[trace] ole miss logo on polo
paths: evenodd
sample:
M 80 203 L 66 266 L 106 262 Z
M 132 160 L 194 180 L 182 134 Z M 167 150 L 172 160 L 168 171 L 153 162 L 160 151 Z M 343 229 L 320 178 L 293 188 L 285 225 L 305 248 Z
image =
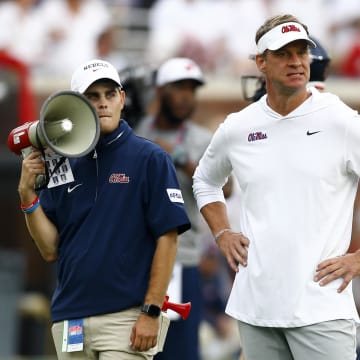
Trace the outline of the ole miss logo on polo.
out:
M 129 183 L 130 181 L 130 177 L 123 173 L 114 173 L 110 175 L 109 179 L 109 183 Z

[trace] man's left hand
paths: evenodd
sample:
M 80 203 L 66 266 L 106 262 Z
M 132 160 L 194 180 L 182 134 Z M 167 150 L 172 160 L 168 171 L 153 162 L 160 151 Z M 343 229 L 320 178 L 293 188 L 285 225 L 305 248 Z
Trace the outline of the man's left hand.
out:
M 145 314 L 141 314 L 138 318 L 132 329 L 130 340 L 130 344 L 133 349 L 140 352 L 148 350 L 153 347 L 157 344 L 157 339 L 159 327 L 159 318 L 153 318 Z
M 338 290 L 339 293 L 343 291 L 348 285 L 353 278 L 360 275 L 360 255 L 359 251 L 354 253 L 350 253 L 323 261 L 318 265 L 316 270 L 317 272 L 314 279 L 320 286 L 324 286 L 333 281 L 342 277 L 343 281 Z

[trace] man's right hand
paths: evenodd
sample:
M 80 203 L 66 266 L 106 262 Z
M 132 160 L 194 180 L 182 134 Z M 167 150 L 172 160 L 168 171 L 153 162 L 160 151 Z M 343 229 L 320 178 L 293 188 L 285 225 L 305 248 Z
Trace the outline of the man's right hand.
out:
M 45 167 L 44 162 L 41 158 L 41 153 L 38 151 L 32 151 L 22 162 L 22 169 L 18 189 L 22 205 L 23 204 L 32 203 L 35 193 L 34 187 L 35 189 L 36 176 L 41 174 L 45 174 Z
M 250 243 L 249 239 L 241 233 L 231 231 L 227 231 L 218 238 L 217 243 L 222 253 L 227 260 L 231 268 L 236 272 L 238 272 L 238 263 L 245 267 L 247 266 L 248 247 Z

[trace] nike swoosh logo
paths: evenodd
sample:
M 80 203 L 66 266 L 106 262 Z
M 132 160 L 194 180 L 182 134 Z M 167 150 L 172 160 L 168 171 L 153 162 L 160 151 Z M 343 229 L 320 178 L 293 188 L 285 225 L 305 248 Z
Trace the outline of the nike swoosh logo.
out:
M 67 190 L 68 193 L 70 193 L 80 186 L 83 185 L 82 183 L 80 184 L 78 184 L 72 187 L 69 186 Z
M 315 131 L 313 132 L 307 131 L 307 134 L 308 136 L 316 134 L 322 131 Z

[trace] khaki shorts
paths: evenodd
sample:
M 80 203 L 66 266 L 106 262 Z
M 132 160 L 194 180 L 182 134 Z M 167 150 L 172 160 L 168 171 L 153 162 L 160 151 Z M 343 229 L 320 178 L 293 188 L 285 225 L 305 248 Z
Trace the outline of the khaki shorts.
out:
M 96 359 L 105 360 L 119 360 L 152 359 L 155 354 L 162 351 L 170 321 L 165 313 L 161 313 L 160 320 L 160 324 L 157 345 L 145 352 L 136 352 L 130 348 L 130 336 L 133 325 L 136 321 L 140 313 L 140 308 L 131 308 L 120 312 L 84 318 L 84 347 L 83 351 L 71 352 L 62 352 L 63 328 L 63 321 L 54 323 L 52 327 L 52 334 L 57 354 L 58 359 L 63 360 L 91 360 Z
M 281 360 L 356 360 L 356 327 L 353 320 L 334 320 L 319 323 L 307 326 L 291 328 L 275 328 L 254 326 L 238 321 L 242 348 L 244 352 L 246 360 L 268 360 L 272 359 Z

